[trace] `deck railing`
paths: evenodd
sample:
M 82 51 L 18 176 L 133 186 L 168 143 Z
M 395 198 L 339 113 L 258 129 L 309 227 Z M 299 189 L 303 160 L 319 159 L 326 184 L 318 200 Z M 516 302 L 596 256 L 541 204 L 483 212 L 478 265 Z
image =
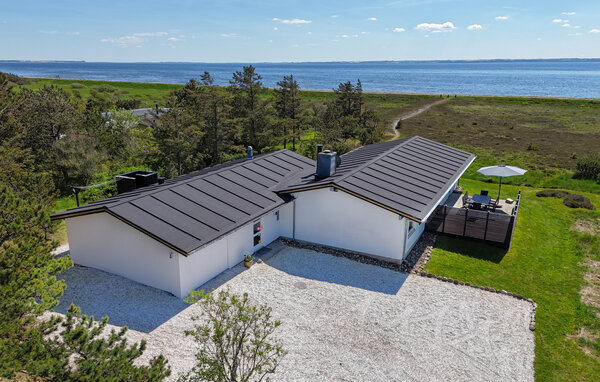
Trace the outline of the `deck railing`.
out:
M 504 248 L 509 249 L 511 244 L 517 219 L 521 195 L 520 190 L 511 213 L 509 214 L 454 207 L 443 205 L 438 206 L 427 222 L 426 227 L 426 231 L 483 241 Z

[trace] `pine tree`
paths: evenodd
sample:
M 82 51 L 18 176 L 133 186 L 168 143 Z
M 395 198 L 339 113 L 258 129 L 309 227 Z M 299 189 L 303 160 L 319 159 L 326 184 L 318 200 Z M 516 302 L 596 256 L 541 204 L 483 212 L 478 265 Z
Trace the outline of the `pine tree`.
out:
M 292 75 L 288 76 L 284 76 L 282 81 L 277 82 L 278 88 L 274 89 L 275 97 L 275 109 L 283 127 L 283 145 L 285 149 L 287 147 L 288 131 L 288 126 L 291 126 L 292 130 L 291 136 L 292 144 L 292 150 L 296 152 L 296 142 L 299 124 L 298 118 L 301 111 L 301 101 L 298 84 Z
M 229 90 L 232 95 L 231 104 L 231 116 L 241 125 L 242 144 L 249 145 L 259 151 L 268 145 L 270 140 L 267 132 L 268 122 L 268 101 L 261 101 L 260 96 L 263 90 L 261 76 L 255 72 L 255 68 L 252 65 L 243 67 L 243 71 L 235 71 L 230 82 Z

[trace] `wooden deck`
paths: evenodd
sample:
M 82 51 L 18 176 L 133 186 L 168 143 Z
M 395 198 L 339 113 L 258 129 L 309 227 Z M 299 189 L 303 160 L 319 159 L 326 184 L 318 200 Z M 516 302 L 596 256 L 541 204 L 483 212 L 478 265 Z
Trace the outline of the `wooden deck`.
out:
M 517 218 L 520 199 L 520 191 L 516 201 L 509 207 L 504 207 L 511 204 L 504 201 L 500 201 L 501 208 L 497 209 L 496 212 L 476 210 L 463 208 L 462 203 L 462 195 L 459 193 L 457 198 L 454 193 L 445 204 L 438 206 L 436 210 L 428 220 L 426 226 L 426 231 L 483 241 L 498 246 L 509 249 Z

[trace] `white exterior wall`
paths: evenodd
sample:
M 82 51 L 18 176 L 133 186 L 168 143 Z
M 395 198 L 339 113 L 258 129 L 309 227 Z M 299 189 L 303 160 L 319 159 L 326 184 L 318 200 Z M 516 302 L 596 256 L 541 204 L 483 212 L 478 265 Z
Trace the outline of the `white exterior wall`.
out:
M 251 254 L 274 241 L 280 236 L 280 232 L 290 230 L 286 225 L 291 225 L 292 221 L 291 215 L 292 211 L 288 204 L 279 210 L 279 221 L 275 211 L 271 211 L 260 218 L 262 222 L 261 241 L 257 246 L 253 246 L 253 227 L 255 220 L 241 227 L 215 242 L 209 244 L 192 253 L 188 257 L 180 256 L 180 268 L 181 288 L 180 297 L 186 297 L 191 290 L 195 289 L 225 270 L 234 266 L 243 261 L 244 255 Z
M 407 226 L 407 219 L 342 191 L 334 192 L 327 188 L 296 193 L 296 204 L 295 239 L 366 253 L 399 261 L 403 260 L 404 242 Z
M 72 260 L 77 264 L 95 268 L 120 275 L 143 284 L 167 291 L 181 298 L 187 296 L 189 292 L 203 284 L 227 269 L 241 263 L 245 254 L 251 254 L 283 235 L 291 236 L 293 221 L 293 207 L 291 202 L 279 209 L 279 221 L 274 210 L 262 216 L 262 241 L 258 246 L 253 246 L 253 221 L 185 257 L 136 229 L 106 213 L 99 213 L 65 219 L 66 223 Z
M 165 290 L 178 296 L 180 295 L 179 270 L 179 259 L 180 255 L 171 249 L 134 228 L 106 213 L 98 213 L 65 219 L 68 234 L 71 259 L 77 264 L 110 272 L 159 289 Z M 172 253 L 172 259 L 168 256 Z

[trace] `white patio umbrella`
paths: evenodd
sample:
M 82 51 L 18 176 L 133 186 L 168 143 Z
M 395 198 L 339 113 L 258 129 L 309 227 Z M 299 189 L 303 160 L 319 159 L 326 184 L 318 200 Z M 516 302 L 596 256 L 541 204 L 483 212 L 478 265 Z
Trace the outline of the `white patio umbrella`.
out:
M 498 202 L 500 199 L 500 193 L 502 181 L 502 177 L 520 176 L 526 174 L 527 170 L 519 168 L 519 167 L 502 164 L 499 165 L 483 167 L 477 170 L 477 172 L 487 176 L 496 176 L 500 177 L 499 191 L 498 196 Z

